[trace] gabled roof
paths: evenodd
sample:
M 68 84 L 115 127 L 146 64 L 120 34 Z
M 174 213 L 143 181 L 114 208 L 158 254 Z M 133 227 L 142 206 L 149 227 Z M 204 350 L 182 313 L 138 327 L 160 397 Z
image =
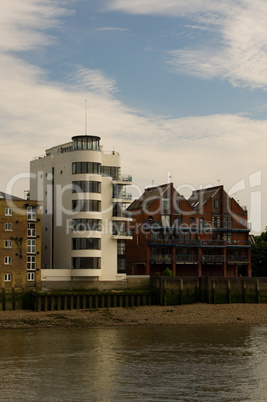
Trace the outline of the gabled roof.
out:
M 172 183 L 167 184 L 146 188 L 144 192 L 139 199 L 135 200 L 128 208 L 128 210 L 132 210 L 141 209 L 145 203 L 146 208 L 150 207 L 153 203 L 155 200 L 159 199 L 164 196 L 164 194 L 168 192 L 172 187 Z
M 223 190 L 223 186 L 218 186 L 212 187 L 205 189 L 197 190 L 193 191 L 191 197 L 187 200 L 196 211 L 200 211 L 208 200 L 214 197 L 222 188 Z
M 23 199 L 6 193 L 0 191 L 0 200 L 23 200 Z

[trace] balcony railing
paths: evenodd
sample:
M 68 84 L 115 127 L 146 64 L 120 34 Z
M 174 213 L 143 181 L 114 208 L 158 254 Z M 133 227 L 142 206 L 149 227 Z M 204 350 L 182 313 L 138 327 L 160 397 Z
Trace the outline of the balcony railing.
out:
M 244 224 L 238 223 L 234 221 L 232 222 L 222 223 L 207 221 L 202 222 L 198 221 L 190 222 L 192 221 L 186 221 L 182 222 L 177 222 L 167 228 L 172 229 L 178 231 L 187 232 L 185 231 L 194 232 L 201 232 L 224 231 L 244 231 L 251 230 L 251 222 L 244 222 Z M 157 226 L 161 228 L 167 227 L 160 222 L 162 221 L 146 220 L 145 223 L 148 227 L 154 228 Z
M 176 263 L 198 263 L 199 259 L 200 258 L 196 255 L 176 255 Z
M 129 212 L 124 210 L 113 210 L 113 214 L 112 215 L 113 217 L 126 218 L 132 218 L 132 213 Z
M 158 239 L 149 239 L 149 245 L 174 245 L 175 240 L 170 238 L 163 238 Z
M 132 182 L 132 177 L 131 175 L 123 174 L 117 174 L 119 175 L 115 175 L 113 178 L 114 181 L 131 182 Z
M 132 231 L 130 230 L 114 230 L 112 234 L 114 236 L 132 236 Z
M 222 255 L 203 255 L 202 258 L 202 263 L 224 263 L 224 256 Z
M 119 199 L 128 200 L 132 200 L 132 194 L 128 194 L 127 192 L 126 194 L 120 193 L 116 193 L 114 194 L 113 195 L 113 199 Z
M 171 264 L 173 260 L 172 255 L 167 255 L 168 254 L 164 255 L 159 255 L 151 256 L 150 261 L 151 263 L 162 264 Z
M 232 255 L 228 255 L 227 258 L 227 262 L 242 263 L 249 263 L 249 256 L 244 256 Z
M 227 246 L 249 246 L 251 245 L 250 241 L 240 240 L 233 240 L 231 241 L 227 241 Z

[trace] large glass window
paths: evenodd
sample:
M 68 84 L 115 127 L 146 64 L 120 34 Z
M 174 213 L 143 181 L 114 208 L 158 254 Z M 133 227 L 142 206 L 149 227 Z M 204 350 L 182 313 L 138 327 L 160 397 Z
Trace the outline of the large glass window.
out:
M 75 231 L 101 231 L 102 229 L 102 221 L 99 219 L 73 219 L 72 222 L 72 230 Z
M 120 167 L 106 166 L 101 166 L 101 174 L 104 176 L 112 177 L 113 180 L 118 180 L 120 177 Z
M 89 136 L 76 136 L 78 137 L 73 137 L 73 146 L 74 150 L 98 150 L 100 149 L 99 144 L 100 139 L 99 137 Z
M 73 269 L 100 269 L 101 265 L 101 258 L 99 257 L 76 257 L 72 258 L 72 265 Z
M 73 238 L 72 241 L 72 249 L 75 250 L 90 250 L 94 249 L 99 250 L 101 249 L 101 239 L 97 238 Z
M 5 216 L 12 216 L 12 208 L 5 208 Z
M 95 200 L 73 200 L 72 203 L 74 212 L 84 212 L 88 211 L 95 212 L 101 212 L 101 201 Z
M 72 187 L 73 185 L 72 192 L 75 193 L 81 193 L 86 192 L 97 193 L 101 193 L 101 182 L 93 181 L 76 181 L 72 182 Z
M 79 174 L 83 173 L 90 174 L 100 174 L 100 163 L 90 162 L 73 162 L 72 165 L 72 174 Z

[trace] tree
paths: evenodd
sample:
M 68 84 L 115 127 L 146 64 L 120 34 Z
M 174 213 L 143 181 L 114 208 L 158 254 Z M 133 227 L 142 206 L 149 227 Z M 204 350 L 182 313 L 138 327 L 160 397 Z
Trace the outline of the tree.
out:
M 251 250 L 252 270 L 253 276 L 267 276 L 267 226 L 264 233 L 263 231 L 260 236 L 255 236 L 255 244 L 251 244 Z

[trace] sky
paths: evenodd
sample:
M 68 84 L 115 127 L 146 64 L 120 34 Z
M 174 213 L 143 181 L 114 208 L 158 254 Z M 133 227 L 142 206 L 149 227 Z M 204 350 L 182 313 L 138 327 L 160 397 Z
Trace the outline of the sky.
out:
M 267 225 L 267 135 L 267 2 L 262 0 L 132 0 L 9 0 L 1 4 L 0 25 L 0 162 L 1 166 L 0 189 L 21 196 L 28 187 L 29 164 L 32 159 L 45 153 L 46 149 L 70 141 L 72 136 L 83 134 L 98 135 L 105 151 L 117 150 L 122 156 L 122 172 L 133 176 L 132 195 L 137 198 L 147 186 L 173 182 L 178 192 L 188 197 L 193 190 L 221 184 L 242 206 L 246 205 L 254 234 L 259 234 Z

